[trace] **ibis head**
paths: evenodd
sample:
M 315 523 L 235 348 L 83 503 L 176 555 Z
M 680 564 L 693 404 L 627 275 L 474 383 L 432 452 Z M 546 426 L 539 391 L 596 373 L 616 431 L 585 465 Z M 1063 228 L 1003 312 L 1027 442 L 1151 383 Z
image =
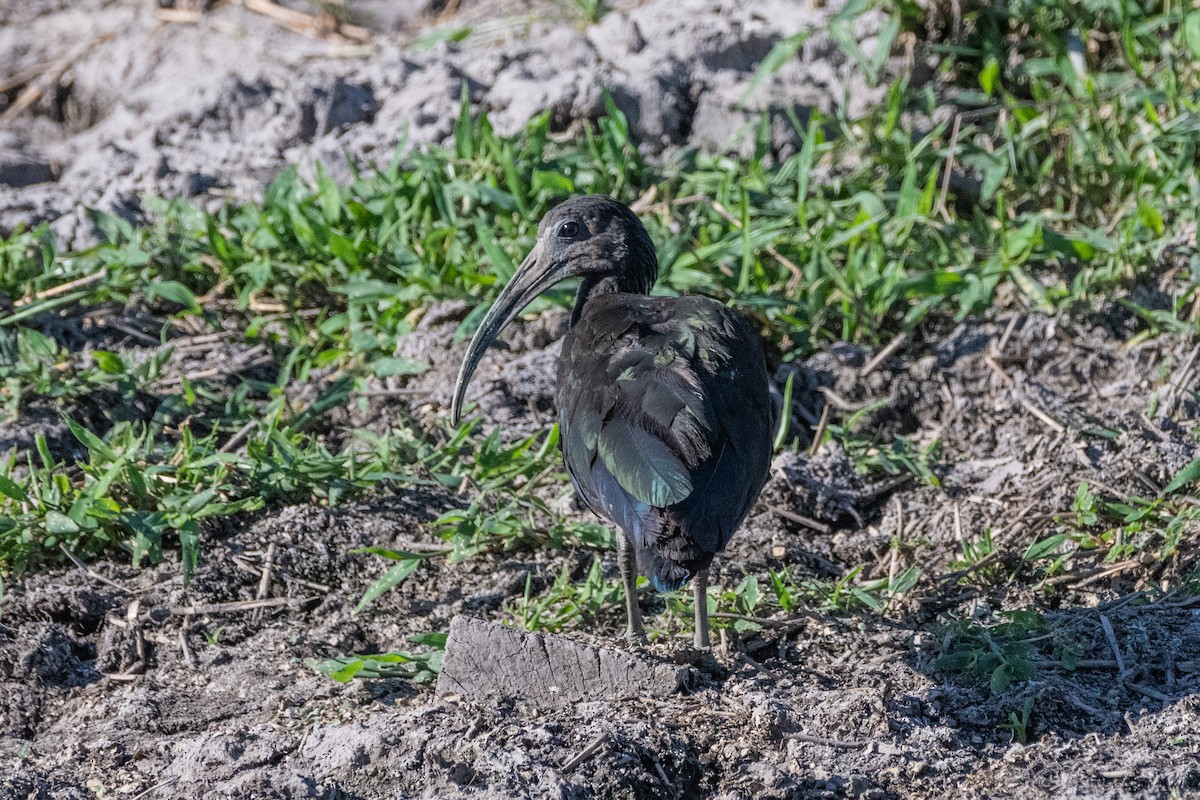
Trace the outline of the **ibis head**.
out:
M 559 283 L 572 278 L 582 278 L 580 297 L 598 289 L 638 294 L 648 294 L 657 277 L 657 261 L 652 241 L 636 215 L 624 205 L 608 197 L 592 195 L 570 199 L 552 209 L 540 222 L 536 243 L 482 321 L 468 347 L 457 377 L 451 408 L 451 419 L 457 425 L 466 388 L 486 349 L 509 323 L 539 295 Z

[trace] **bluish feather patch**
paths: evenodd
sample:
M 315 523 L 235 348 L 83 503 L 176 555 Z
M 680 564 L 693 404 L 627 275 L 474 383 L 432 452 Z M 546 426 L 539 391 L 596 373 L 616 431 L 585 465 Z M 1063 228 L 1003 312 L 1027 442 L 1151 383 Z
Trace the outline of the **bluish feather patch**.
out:
M 682 578 L 676 582 L 666 582 L 657 574 L 650 577 L 651 584 L 656 591 L 662 593 L 678 590 L 691 578 L 691 573 L 686 570 L 682 570 L 683 574 Z

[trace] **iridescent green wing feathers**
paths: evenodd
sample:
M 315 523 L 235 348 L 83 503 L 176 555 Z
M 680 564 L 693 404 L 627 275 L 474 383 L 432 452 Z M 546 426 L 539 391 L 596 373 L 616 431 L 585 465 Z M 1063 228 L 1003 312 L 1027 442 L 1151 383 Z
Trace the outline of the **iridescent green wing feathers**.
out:
M 650 506 L 661 507 L 675 504 L 687 498 L 693 490 L 691 479 L 685 466 L 661 441 L 643 435 L 624 419 L 618 418 L 604 425 L 598 438 L 597 454 L 624 490 L 638 500 Z
M 693 494 L 697 477 L 709 481 L 726 445 L 725 417 L 738 414 L 736 392 L 728 373 L 734 352 L 747 331 L 734 330 L 736 317 L 721 305 L 701 297 L 674 300 L 624 297 L 620 305 L 600 299 L 568 337 L 560 367 L 558 399 L 564 451 L 571 476 L 589 504 L 611 507 L 621 499 L 601 497 L 606 472 L 638 504 L 659 508 L 680 504 Z

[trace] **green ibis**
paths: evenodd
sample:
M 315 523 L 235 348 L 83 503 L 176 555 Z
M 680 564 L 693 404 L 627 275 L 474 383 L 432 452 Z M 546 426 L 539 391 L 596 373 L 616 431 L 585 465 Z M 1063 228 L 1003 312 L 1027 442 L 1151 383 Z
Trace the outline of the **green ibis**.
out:
M 551 210 L 539 224 L 536 244 L 487 313 L 469 345 L 457 377 L 450 414 L 457 424 L 467 385 L 482 356 L 504 327 L 543 291 L 571 277 L 581 279 L 559 360 L 555 395 L 563 457 L 575 490 L 592 511 L 619 527 L 618 563 L 625 590 L 629 642 L 645 642 L 645 633 L 635 587 L 639 570 L 657 591 L 672 591 L 694 579 L 696 648 L 708 648 L 707 583 L 709 566 L 741 523 L 767 480 L 772 448 L 772 406 L 762 341 L 743 316 L 711 298 L 696 296 L 649 296 L 659 271 L 654 246 L 643 224 L 627 206 L 605 196 L 586 196 L 568 200 Z

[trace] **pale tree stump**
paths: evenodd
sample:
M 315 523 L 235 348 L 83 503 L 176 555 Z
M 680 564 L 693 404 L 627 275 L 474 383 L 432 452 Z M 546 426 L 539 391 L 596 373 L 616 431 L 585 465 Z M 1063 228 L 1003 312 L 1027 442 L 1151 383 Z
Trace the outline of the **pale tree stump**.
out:
M 689 667 L 654 661 L 637 654 L 610 648 L 593 647 L 560 636 L 526 632 L 488 621 L 459 616 L 451 621 L 444 660 L 437 687 L 438 696 L 453 694 L 476 701 L 512 697 L 548 704 L 561 704 L 592 700 L 611 700 L 634 695 L 664 697 L 680 691 L 688 681 Z

